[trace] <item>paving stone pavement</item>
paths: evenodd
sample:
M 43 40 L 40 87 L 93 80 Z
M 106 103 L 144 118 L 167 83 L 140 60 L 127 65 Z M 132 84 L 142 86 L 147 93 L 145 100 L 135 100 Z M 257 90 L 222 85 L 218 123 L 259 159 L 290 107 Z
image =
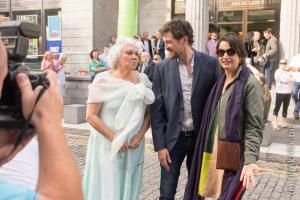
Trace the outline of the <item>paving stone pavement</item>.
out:
M 258 166 L 265 170 L 256 176 L 257 185 L 254 190 L 247 190 L 242 200 L 257 200 L 255 199 L 264 200 L 270 199 L 275 200 L 300 200 L 300 166 L 294 166 L 291 158 L 291 162 L 286 164 L 273 163 L 273 162 L 258 161 Z M 156 200 L 159 196 L 159 191 L 160 169 L 156 153 L 153 150 L 150 144 L 146 145 L 144 171 L 144 189 L 140 197 L 140 200 Z M 90 131 L 73 129 L 65 129 L 70 148 L 75 158 L 78 167 L 82 177 L 85 163 L 85 157 L 88 139 Z M 183 199 L 184 189 L 187 179 L 187 172 L 185 166 L 183 165 L 181 174 L 179 180 L 177 192 L 175 200 Z

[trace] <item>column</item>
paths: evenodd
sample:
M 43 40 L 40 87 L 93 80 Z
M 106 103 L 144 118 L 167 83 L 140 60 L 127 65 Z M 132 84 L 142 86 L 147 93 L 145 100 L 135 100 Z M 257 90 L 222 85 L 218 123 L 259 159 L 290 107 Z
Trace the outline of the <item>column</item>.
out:
M 125 0 L 119 0 L 119 7 L 118 26 L 118 37 L 131 37 L 131 38 L 136 35 L 137 35 L 138 21 L 138 0 L 129 0 L 131 1 Z
M 208 0 L 186 0 L 186 20 L 190 22 L 193 28 L 194 32 L 194 48 L 197 50 L 204 52 L 205 50 L 205 46 L 208 39 L 208 17 L 209 11 Z
M 280 26 L 280 50 L 281 58 L 286 58 L 289 60 L 295 55 L 300 53 L 300 1 L 294 0 L 281 0 Z
M 78 0 L 61 0 L 62 33 L 62 50 L 70 56 L 67 61 L 71 63 L 67 65 L 66 70 L 76 74 L 80 68 L 85 68 L 89 62 L 89 57 L 88 53 L 94 48 L 98 48 L 102 50 L 104 46 L 108 44 L 111 35 L 116 35 L 117 31 L 118 2 L 118 0 L 90 0 L 86 1 Z

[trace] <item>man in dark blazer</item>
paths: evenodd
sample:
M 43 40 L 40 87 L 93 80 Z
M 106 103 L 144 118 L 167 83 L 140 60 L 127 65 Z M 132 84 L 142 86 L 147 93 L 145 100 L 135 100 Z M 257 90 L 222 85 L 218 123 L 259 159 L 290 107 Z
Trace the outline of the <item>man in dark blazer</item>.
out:
M 161 37 L 161 35 L 159 31 L 157 31 L 155 35 L 156 39 L 155 44 L 155 48 L 154 48 L 156 53 L 160 55 L 161 59 L 164 59 L 165 57 L 165 43 L 163 39 L 163 37 Z
M 144 32 L 142 36 L 142 42 L 144 46 L 144 52 L 146 52 L 151 56 L 149 57 L 153 58 L 152 46 L 151 41 L 152 40 L 148 39 L 148 32 Z
M 158 152 L 158 156 L 161 166 L 160 200 L 173 200 L 176 192 L 177 184 L 183 159 L 187 156 L 186 164 L 188 170 L 190 170 L 194 151 L 195 143 L 197 139 L 206 101 L 210 91 L 220 74 L 220 69 L 215 58 L 206 55 L 197 51 L 192 48 L 193 41 L 193 31 L 191 25 L 186 20 L 174 19 L 163 26 L 160 31 L 164 37 L 167 50 L 169 51 L 169 57 L 165 59 L 155 67 L 153 79 L 153 91 L 155 95 L 155 101 L 151 106 L 151 121 L 154 149 Z
M 152 82 L 153 76 L 155 65 L 155 64 L 152 60 L 147 52 L 143 52 L 142 51 L 141 56 L 142 63 L 139 68 L 139 72 L 146 74 L 151 82 Z

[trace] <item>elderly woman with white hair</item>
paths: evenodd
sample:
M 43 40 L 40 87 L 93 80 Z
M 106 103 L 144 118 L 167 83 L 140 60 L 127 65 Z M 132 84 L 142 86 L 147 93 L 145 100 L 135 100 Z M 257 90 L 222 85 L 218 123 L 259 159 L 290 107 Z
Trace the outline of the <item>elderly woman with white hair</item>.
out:
M 123 38 L 118 40 L 116 44 L 111 48 L 108 57 L 108 61 L 112 69 L 99 74 L 95 78 L 93 82 L 89 87 L 89 91 L 86 116 L 87 120 L 91 126 L 91 134 L 89 139 L 83 183 L 83 187 L 86 200 L 97 200 L 101 199 L 118 200 L 137 200 L 139 195 L 142 190 L 142 174 L 144 158 L 144 136 L 150 125 L 150 115 L 148 105 L 154 102 L 154 95 L 151 89 L 151 83 L 145 74 L 139 73 L 133 69 L 137 66 L 139 47 L 137 42 L 132 39 Z

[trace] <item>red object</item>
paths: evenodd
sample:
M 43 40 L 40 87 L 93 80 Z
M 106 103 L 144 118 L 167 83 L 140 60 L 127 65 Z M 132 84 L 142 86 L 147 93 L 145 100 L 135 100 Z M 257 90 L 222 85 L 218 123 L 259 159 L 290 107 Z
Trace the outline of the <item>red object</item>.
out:
M 240 182 L 240 184 L 232 199 L 233 200 L 239 200 L 241 195 L 242 195 L 245 189 L 245 187 L 244 187 L 242 182 Z

